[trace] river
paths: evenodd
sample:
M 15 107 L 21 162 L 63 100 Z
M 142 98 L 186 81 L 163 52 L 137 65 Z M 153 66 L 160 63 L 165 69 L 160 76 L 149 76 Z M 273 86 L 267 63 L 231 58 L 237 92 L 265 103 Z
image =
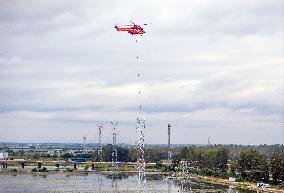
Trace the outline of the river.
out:
M 92 192 L 97 193 L 137 193 L 141 192 L 148 193 L 181 193 L 181 185 L 178 181 L 172 180 L 168 180 L 166 177 L 158 175 L 148 175 L 146 183 L 138 184 L 136 175 L 130 175 L 126 173 L 122 173 L 113 175 L 103 174 L 95 174 L 91 173 L 87 174 L 67 174 L 60 173 L 56 174 L 40 174 L 35 175 L 29 174 L 0 174 L 0 193 L 21 193 L 25 192 L 30 193 L 65 193 L 69 192 L 73 193 L 77 192 L 84 193 L 88 193 Z M 238 190 L 230 187 L 213 185 L 200 182 L 190 178 L 189 182 L 185 183 L 183 186 L 186 190 L 182 192 L 217 192 L 240 193 L 249 193 L 249 191 Z

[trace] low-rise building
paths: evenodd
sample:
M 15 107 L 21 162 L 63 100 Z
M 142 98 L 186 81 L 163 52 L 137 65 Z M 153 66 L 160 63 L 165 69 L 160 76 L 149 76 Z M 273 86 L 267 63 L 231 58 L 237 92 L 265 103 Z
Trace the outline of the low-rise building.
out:
M 8 157 L 8 152 L 0 152 L 0 160 L 7 159 Z

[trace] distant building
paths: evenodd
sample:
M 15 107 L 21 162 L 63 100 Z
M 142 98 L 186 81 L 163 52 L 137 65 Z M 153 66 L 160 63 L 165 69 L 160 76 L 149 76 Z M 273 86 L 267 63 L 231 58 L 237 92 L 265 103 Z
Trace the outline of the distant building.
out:
M 9 158 L 8 157 L 8 152 L 0 152 L 0 160 L 5 159 Z

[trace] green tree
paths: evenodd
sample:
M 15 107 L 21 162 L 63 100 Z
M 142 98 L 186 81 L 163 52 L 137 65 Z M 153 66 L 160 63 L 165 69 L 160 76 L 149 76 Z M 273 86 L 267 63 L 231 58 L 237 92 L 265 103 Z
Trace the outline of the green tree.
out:
M 180 155 L 176 154 L 172 156 L 172 162 L 175 167 L 177 167 L 179 164 L 181 160 L 180 157 Z
M 284 155 L 282 154 L 276 154 L 276 153 L 272 155 L 270 162 L 271 166 L 271 170 L 273 181 L 276 185 L 277 184 L 284 181 Z
M 74 158 L 74 155 L 71 153 L 64 153 L 64 155 L 63 153 L 61 157 L 65 159 Z
M 237 164 L 237 169 L 241 174 L 241 176 L 248 180 L 253 181 L 268 181 L 269 179 L 269 169 L 267 160 L 265 156 L 261 154 L 256 150 L 252 149 L 248 150 L 246 150 L 241 152 L 238 159 Z
M 40 154 L 36 153 L 32 155 L 32 158 L 35 159 L 39 159 L 40 158 Z
M 145 158 L 146 162 L 153 162 L 157 163 L 157 162 L 161 161 L 161 160 L 166 158 L 166 152 L 162 151 L 162 149 L 160 148 L 149 148 L 145 149 Z
M 188 159 L 192 161 L 196 161 L 199 160 L 198 155 L 198 154 L 195 147 L 190 147 L 188 150 Z
M 102 152 L 102 157 L 103 161 L 109 162 L 112 161 L 112 156 L 113 148 L 111 144 L 107 144 L 106 146 L 103 146 L 102 150 L 103 154 Z
M 219 148 L 217 151 L 216 156 L 216 163 L 215 167 L 222 170 L 223 171 L 227 170 L 228 166 L 227 163 L 229 158 L 229 154 L 227 149 L 223 148 Z
M 187 147 L 182 147 L 180 150 L 180 158 L 183 160 L 188 160 L 189 156 L 189 152 Z
M 128 152 L 130 152 L 128 148 L 119 147 L 117 148 L 118 156 L 118 161 L 125 162 L 129 162 L 134 160 L 130 157 L 130 153 Z

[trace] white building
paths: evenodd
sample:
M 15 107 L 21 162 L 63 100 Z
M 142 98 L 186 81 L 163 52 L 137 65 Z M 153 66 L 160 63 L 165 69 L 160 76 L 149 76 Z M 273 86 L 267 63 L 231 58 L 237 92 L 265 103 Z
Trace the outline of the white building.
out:
M 8 152 L 0 152 L 0 160 L 3 159 L 7 159 L 8 157 Z

